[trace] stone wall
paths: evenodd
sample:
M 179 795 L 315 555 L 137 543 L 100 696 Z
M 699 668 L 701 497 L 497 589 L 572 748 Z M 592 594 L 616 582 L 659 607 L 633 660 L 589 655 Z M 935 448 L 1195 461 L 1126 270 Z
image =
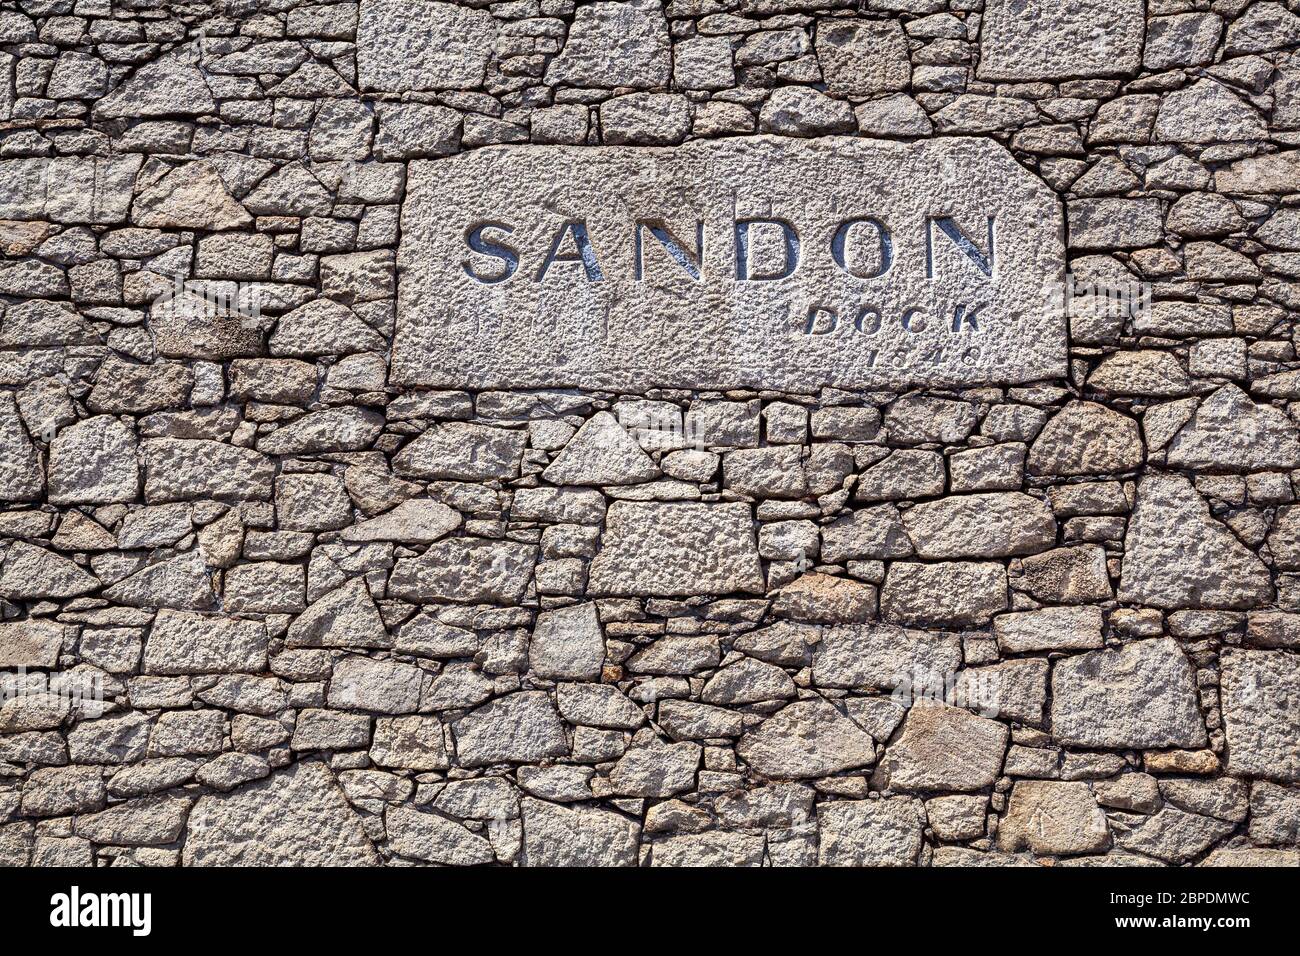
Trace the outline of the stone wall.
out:
M 0 861 L 10 864 L 403 863 L 553 865 L 1133 864 L 1300 863 L 1300 527 L 1295 326 L 1300 294 L 1300 2 L 1263 0 L 688 0 L 441 2 L 5 0 L 0 10 L 0 670 Z M 1135 302 L 1079 294 L 1070 302 L 1068 371 L 1061 379 L 907 391 L 398 387 L 387 373 L 398 312 L 400 212 L 413 163 L 509 144 L 662 146 L 753 134 L 903 140 L 958 136 L 995 140 L 1060 197 L 1069 231 L 1065 263 L 1078 288 L 1145 289 Z

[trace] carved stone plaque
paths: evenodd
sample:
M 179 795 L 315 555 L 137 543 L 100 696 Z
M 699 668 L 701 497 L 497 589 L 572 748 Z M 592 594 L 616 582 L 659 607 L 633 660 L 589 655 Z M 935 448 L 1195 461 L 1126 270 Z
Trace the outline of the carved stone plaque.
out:
M 1051 190 L 989 139 L 947 138 L 910 144 L 837 137 L 795 141 L 763 136 L 691 143 L 677 148 L 494 146 L 452 158 L 411 163 L 399 255 L 399 298 L 392 376 L 399 384 L 443 387 L 768 388 L 808 391 L 827 386 L 862 388 L 1023 382 L 1065 374 L 1067 349 L 1062 287 L 1065 266 L 1062 211 Z

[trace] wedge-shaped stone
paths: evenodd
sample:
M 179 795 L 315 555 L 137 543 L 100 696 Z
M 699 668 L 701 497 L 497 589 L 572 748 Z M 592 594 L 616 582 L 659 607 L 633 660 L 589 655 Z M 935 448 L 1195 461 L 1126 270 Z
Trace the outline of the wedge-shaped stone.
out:
M 1051 509 L 1040 499 L 1018 492 L 1006 492 L 952 496 L 936 501 L 917 504 L 903 512 L 903 523 L 919 557 L 928 559 L 991 558 L 1030 554 L 1050 548 L 1056 540 L 1056 522 Z
M 1168 863 L 1178 865 L 1190 862 L 1235 829 L 1234 823 L 1183 811 L 1174 806 L 1166 805 L 1156 813 L 1139 820 L 1136 826 L 1116 834 L 1116 842 L 1124 849 L 1161 859 Z
M 314 300 L 293 310 L 280 318 L 268 341 L 269 350 L 272 355 L 287 356 L 345 355 L 365 351 L 382 351 L 386 345 L 383 337 L 359 318 L 351 309 L 332 300 L 323 298 Z
M 755 773 L 774 779 L 797 779 L 821 777 L 841 771 L 869 766 L 874 762 L 874 741 L 870 735 L 832 704 L 819 697 L 790 704 L 764 721 L 758 728 L 744 735 L 737 745 L 737 753 Z
M 0 597 L 16 600 L 74 597 L 97 589 L 101 583 L 71 560 L 40 547 L 23 542 L 12 542 L 3 556 L 0 572 Z
M 388 591 L 391 597 L 418 602 L 440 600 L 467 603 L 489 602 L 510 604 L 517 603 L 523 596 L 531 579 L 537 556 L 537 547 L 513 542 L 473 538 L 454 538 L 435 542 L 419 557 L 398 559 L 390 578 Z
M 1245 609 L 1266 603 L 1274 597 L 1269 569 L 1226 528 L 1212 517 L 1208 506 L 1185 477 L 1152 472 L 1139 483 L 1136 508 L 1128 524 L 1119 592 L 1120 601 L 1166 609 L 1191 608 Z
M 289 647 L 318 647 L 385 648 L 393 644 L 385 629 L 377 608 L 363 578 L 356 578 L 320 598 L 294 619 L 286 634 L 286 642 Z
M 558 485 L 619 485 L 636 483 L 659 477 L 659 469 L 612 413 L 601 411 L 586 421 L 542 474 L 545 480 Z
M 762 594 L 764 584 L 749 506 L 742 503 L 719 504 L 630 502 L 620 501 L 609 506 L 601 551 L 592 562 L 588 589 L 591 594 L 674 595 L 719 594 L 737 591 Z
M 0 501 L 12 502 L 33 501 L 41 498 L 45 487 L 45 477 L 40 458 L 26 431 L 18 412 L 17 404 L 12 394 L 7 392 L 0 394 Z
M 1202 402 L 1191 418 L 1174 437 L 1168 446 L 1167 459 L 1170 467 L 1217 472 L 1247 472 L 1273 470 L 1289 470 L 1300 466 L 1300 436 L 1295 425 L 1284 411 L 1269 405 L 1255 405 L 1239 387 L 1228 385 L 1213 393 Z
M 0 322 L 0 345 L 7 347 L 42 346 L 62 346 L 78 344 L 98 344 L 102 338 L 91 325 L 67 304 L 43 299 L 33 299 L 9 305 Z
M 137 607 L 152 607 L 199 611 L 208 609 L 216 605 L 216 596 L 208 570 L 199 551 L 194 550 L 164 560 L 146 567 L 104 591 L 104 598 L 110 601 Z
M 381 862 L 360 821 L 324 765 L 313 760 L 294 764 L 268 778 L 225 794 L 204 796 L 198 800 L 187 820 L 183 857 L 185 866 L 374 866 Z
M 386 829 L 391 849 L 399 855 L 438 864 L 461 866 L 483 865 L 495 861 L 495 855 L 488 840 L 472 832 L 462 824 L 434 813 L 423 812 L 407 807 L 393 807 L 386 814 Z
M 398 315 L 392 369 L 394 383 L 447 387 L 758 388 L 879 387 L 1031 380 L 1061 375 L 1066 367 L 1064 304 L 1024 308 L 1063 273 L 1062 212 L 1056 196 L 991 139 L 951 137 L 908 144 L 880 139 L 758 137 L 691 141 L 679 147 L 500 146 L 410 164 L 399 254 Z M 553 74 L 578 42 L 572 32 L 565 50 L 550 63 Z M 606 70 L 598 83 L 608 88 L 618 71 Z
M 524 691 L 498 698 L 472 711 L 452 725 L 459 765 L 465 767 L 483 766 L 495 763 L 532 763 L 569 754 L 569 745 L 562 722 L 548 693 L 537 691 Z
M 896 792 L 940 791 L 945 792 L 969 792 L 991 787 L 1001 770 L 1010 731 L 1006 725 L 962 709 L 921 701 L 912 706 L 904 722 L 901 736 L 888 747 L 873 776 L 873 786 Z
M 696 789 L 696 774 L 701 756 L 701 746 L 690 742 L 666 744 L 654 740 L 650 745 L 630 748 L 610 770 L 609 783 L 616 795 L 662 798 Z
M 1149 749 L 1168 747 L 1197 748 L 1207 743 L 1192 666 L 1175 640 L 1167 638 L 1133 642 L 1118 648 L 1094 651 L 1057 661 L 1052 672 L 1052 735 L 1061 744 L 1087 747 Z
M 605 684 L 571 683 L 559 683 L 557 687 L 557 699 L 559 711 L 566 721 L 575 725 L 633 730 L 644 723 L 645 716 L 641 709 L 614 686 Z
M 144 649 L 144 671 L 149 674 L 172 675 L 241 672 L 256 673 L 266 671 L 268 637 L 263 622 L 169 610 L 160 610 L 156 616 Z
M 390 511 L 343 530 L 340 536 L 347 541 L 392 541 L 416 544 L 427 544 L 442 538 L 460 526 L 462 520 L 459 512 L 440 502 L 422 499 L 408 499 Z
M 230 194 L 216 169 L 207 160 L 188 162 L 177 167 L 143 190 L 136 196 L 131 220 L 136 226 L 217 231 L 245 228 L 252 225 L 253 220 L 246 209 Z
M 183 115 L 196 116 L 215 113 L 217 108 L 208 86 L 196 63 L 182 51 L 142 65 L 123 84 L 96 103 L 94 110 L 97 117 L 106 119 L 121 118 L 168 117 Z
M 463 422 L 445 422 L 432 425 L 402 449 L 393 459 L 394 470 L 400 475 L 417 478 L 477 481 L 495 478 L 505 479 L 517 476 L 527 439 L 527 432 L 519 429 L 505 429 Z
M 385 423 L 383 416 L 373 410 L 351 406 L 343 406 L 310 413 L 260 438 L 257 445 L 259 451 L 272 455 L 289 455 L 352 451 L 367 449 L 382 431 Z
M 655 842 L 650 864 L 653 867 L 759 867 L 763 865 L 765 844 L 763 835 L 718 831 L 704 833 L 679 835 Z

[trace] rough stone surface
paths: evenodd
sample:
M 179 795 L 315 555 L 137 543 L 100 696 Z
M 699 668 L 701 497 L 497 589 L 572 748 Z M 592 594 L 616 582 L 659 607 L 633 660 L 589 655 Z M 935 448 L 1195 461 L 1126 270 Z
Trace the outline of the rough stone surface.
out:
M 223 2 L 24 0 L 0 8 L 0 865 L 921 866 L 1299 866 L 1300 473 L 1300 292 L 1300 13 L 1292 0 L 703 0 Z
M 1206 743 L 1206 732 L 1200 712 L 1191 664 L 1173 639 L 1136 641 L 1118 648 L 1094 651 L 1060 660 L 1054 665 L 1052 675 L 1052 733 L 1059 742 L 1080 746 L 1121 748 L 1200 747 Z
M 749 511 L 745 506 L 680 503 L 661 504 L 617 502 L 608 510 L 602 548 L 592 562 L 589 586 L 593 594 L 634 594 L 685 595 L 697 593 L 762 592 L 763 582 Z
M 186 822 L 184 858 L 187 865 L 226 866 L 240 865 L 315 866 L 349 866 L 372 865 L 379 859 L 355 812 L 350 808 L 327 768 L 316 762 L 303 762 L 263 780 L 225 795 L 209 795 L 197 801 Z
M 763 137 L 719 143 L 689 143 L 676 150 L 509 147 L 411 166 L 404 216 L 394 373 L 401 382 L 445 387 L 598 384 L 616 387 L 857 386 L 927 382 L 1021 381 L 1060 373 L 1064 356 L 1061 318 L 1050 304 L 1011 323 L 1012 297 L 1039 296 L 1044 284 L 1059 281 L 1059 205 L 988 141 L 955 139 L 917 146 L 830 138 L 809 142 Z M 936 224 L 926 260 L 927 213 L 922 198 L 945 174 L 965 179 L 971 186 L 948 226 L 976 238 L 962 240 L 971 253 L 987 255 L 988 216 L 1015 221 L 994 251 L 1005 269 L 997 285 Z M 884 262 L 880 229 L 866 221 L 847 231 L 834 251 L 830 237 L 845 220 L 839 209 L 846 192 L 866 214 L 891 223 L 889 263 Z M 879 272 L 890 281 L 873 283 L 880 323 L 863 317 L 863 334 L 853 334 L 857 305 L 843 301 L 862 278 Z M 676 262 L 638 219 L 662 217 L 679 243 Z M 791 224 L 785 249 L 779 225 L 746 227 L 747 257 L 739 256 L 738 220 L 774 218 Z M 952 329 L 955 305 L 983 310 L 978 343 L 965 319 Z M 872 179 L 905 176 L 917 186 L 904 194 L 871 188 Z M 915 342 L 899 326 L 914 298 L 931 319 L 909 323 Z M 927 278 L 927 260 L 943 281 L 944 299 L 937 302 Z M 478 233 L 479 253 L 467 245 L 467 230 L 488 222 L 501 224 Z M 696 221 L 703 233 L 703 259 L 691 262 L 697 247 Z M 695 223 L 681 215 L 682 202 L 701 210 Z M 797 275 L 797 297 L 780 275 Z M 635 252 L 638 232 L 643 245 L 640 276 Z M 820 169 L 816 181 L 801 174 L 810 164 Z
M 1274 595 L 1267 567 L 1223 525 L 1212 517 L 1209 507 L 1186 479 L 1176 475 L 1151 473 L 1139 484 L 1137 505 L 1128 527 L 1119 593 L 1120 600 L 1169 609 L 1180 607 L 1245 608 L 1266 603 Z M 1177 535 L 1168 532 L 1177 527 Z

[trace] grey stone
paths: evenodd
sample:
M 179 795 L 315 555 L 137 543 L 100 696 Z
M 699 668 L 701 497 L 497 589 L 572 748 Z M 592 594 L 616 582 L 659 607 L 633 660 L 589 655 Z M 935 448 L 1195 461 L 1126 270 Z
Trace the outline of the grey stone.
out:
M 628 818 L 612 811 L 584 807 L 567 808 L 530 798 L 521 800 L 523 824 L 523 844 L 522 865 L 544 867 L 567 866 L 637 866 L 641 827 Z
M 260 672 L 266 669 L 268 639 L 264 625 L 260 622 L 163 609 L 158 612 L 145 645 L 143 664 L 146 673 L 168 675 L 213 673 L 218 672 Z
M 583 87 L 626 87 L 642 89 L 662 87 L 668 84 L 670 69 L 670 54 L 668 28 L 661 5 L 655 0 L 600 1 L 578 7 L 562 50 L 549 64 L 545 78 L 547 83 Z
M 983 80 L 1059 80 L 1080 77 L 1121 76 L 1136 72 L 1141 62 L 1145 12 L 1142 0 L 1082 0 L 1065 8 L 1036 0 L 1024 3 L 1013 0 L 990 0 L 985 12 L 978 77 Z
M 998 828 L 998 848 L 1010 853 L 1028 849 L 1037 855 L 1073 855 L 1102 852 L 1110 846 L 1110 833 L 1106 818 L 1086 783 L 1030 780 L 1019 780 L 1013 788 L 1006 812 Z
M 75 562 L 40 547 L 19 541 L 12 543 L 2 557 L 3 563 L 0 567 L 0 596 L 13 600 L 74 597 L 97 589 L 101 584 L 94 576 L 85 572 Z
M 819 842 L 817 864 L 824 866 L 915 866 L 923 842 L 924 810 L 922 801 L 906 798 L 889 799 L 826 802 L 820 805 L 817 817 Z
M 590 602 L 539 613 L 534 626 L 529 648 L 529 668 L 540 677 L 574 680 L 592 680 L 600 678 L 605 654 L 604 638 L 594 603 Z
M 1099 403 L 1076 401 L 1069 404 L 1049 420 L 1030 449 L 1027 462 L 1030 473 L 1040 475 L 1090 475 L 1123 472 L 1139 467 L 1144 462 L 1144 450 L 1136 421 Z
M 448 2 L 423 2 L 412 8 L 390 0 L 362 0 L 357 32 L 357 68 L 362 89 L 396 93 L 415 91 L 475 88 L 483 82 L 496 37 L 496 22 L 486 10 L 472 9 Z
M 772 779 L 795 779 L 821 777 L 841 771 L 870 766 L 875 760 L 874 743 L 870 735 L 830 703 L 819 697 L 790 704 L 765 720 L 758 728 L 746 733 L 737 744 L 736 752 L 755 772 Z
M 886 625 L 828 627 L 813 650 L 812 670 L 814 682 L 821 687 L 891 690 L 918 672 L 948 674 L 956 671 L 961 665 L 961 645 L 955 636 L 934 634 Z
M 408 499 L 386 513 L 344 529 L 340 537 L 347 541 L 393 541 L 417 544 L 427 544 L 445 537 L 460 526 L 462 521 L 459 513 L 441 502 L 419 499 Z
M 654 463 L 613 415 L 602 411 L 586 421 L 542 474 L 544 479 L 557 485 L 614 485 L 631 484 L 656 478 L 661 473 Z
M 116 118 L 169 117 L 179 115 L 198 116 L 215 113 L 217 108 L 209 88 L 197 64 L 183 53 L 176 53 L 143 64 L 122 84 L 95 104 L 94 111 L 98 118 Z
M 1300 730 L 1300 668 L 1295 657 L 1283 651 L 1266 651 L 1226 649 L 1221 657 L 1222 677 L 1221 697 L 1224 726 L 1227 738 L 1227 766 L 1230 773 L 1293 783 L 1300 780 L 1300 755 L 1293 744 Z
M 1139 484 L 1136 508 L 1128 526 L 1119 592 L 1121 601 L 1168 609 L 1191 607 L 1244 609 L 1270 601 L 1274 592 L 1267 567 L 1226 528 L 1212 517 L 1208 506 L 1186 479 L 1176 475 L 1151 473 Z M 1177 535 L 1168 534 L 1171 527 L 1180 529 Z
M 742 504 L 722 504 L 614 502 L 608 510 L 601 550 L 591 564 L 589 591 L 594 594 L 642 594 L 679 595 L 741 591 L 761 594 L 764 587 L 749 507 Z
M 263 780 L 225 794 L 204 796 L 197 801 L 186 822 L 183 860 L 185 865 L 214 866 L 354 866 L 375 865 L 380 861 L 359 819 L 347 803 L 329 771 L 321 763 L 301 761 Z
M 895 562 L 889 568 L 881 594 L 881 618 L 886 622 L 919 627 L 961 627 L 986 624 L 997 612 L 1007 609 L 1007 587 L 1005 567 L 995 562 L 958 562 L 929 563 Z
M 902 28 L 896 21 L 881 21 L 850 19 L 826 19 L 819 22 L 814 48 L 829 92 L 836 97 L 867 97 L 906 90 L 911 78 L 911 66 L 907 41 Z
M 7 159 L 0 161 L 0 217 L 17 220 L 51 220 L 68 224 L 116 224 L 124 221 L 131 206 L 132 191 L 143 157 L 129 154 L 112 157 L 93 157 L 71 156 L 51 159 L 39 158 Z
M 901 735 L 890 744 L 875 771 L 873 784 L 884 790 L 905 793 L 926 791 L 957 792 L 977 791 L 991 786 L 1000 773 L 1010 732 L 1006 725 L 958 708 L 918 701 L 912 705 L 904 722 Z
M 52 503 L 62 504 L 123 502 L 134 500 L 139 490 L 139 470 L 135 437 L 131 429 L 114 417 L 105 415 L 88 418 L 62 429 L 50 445 L 49 496 Z
M 1041 183 L 1014 164 L 1003 149 L 987 141 L 950 138 L 911 146 L 883 141 L 823 139 L 808 143 L 770 137 L 687 143 L 675 150 L 571 147 L 501 147 L 411 165 L 399 262 L 402 271 L 392 375 L 394 383 L 455 387 L 549 387 L 738 386 L 815 388 L 824 384 L 871 387 L 1045 378 L 1063 372 L 1064 317 L 1050 304 L 1027 323 L 998 320 L 1010 303 L 1035 298 L 1062 267 L 1057 202 Z M 880 307 L 884 324 L 878 333 L 848 337 L 854 318 L 842 300 L 854 278 L 835 265 L 828 249 L 805 239 L 798 275 L 799 315 L 791 319 L 788 283 L 736 279 L 734 218 L 784 216 L 805 232 L 836 215 L 844 197 L 860 193 L 871 213 L 921 233 L 893 239 L 898 252 Z M 951 357 L 920 367 L 898 354 L 904 340 L 886 333 L 927 280 L 924 257 L 915 254 L 929 211 L 923 200 L 954 175 L 971 185 L 954 215 L 979 250 L 989 244 L 979 226 L 991 214 L 1024 224 L 995 250 L 1005 267 L 996 289 L 986 289 L 982 269 L 934 226 L 934 269 L 955 295 L 993 294 L 980 319 L 981 351 L 962 362 L 950 318 L 928 322 L 920 337 Z M 678 208 L 681 199 L 660 195 L 654 183 L 688 186 L 691 206 L 704 210 L 704 259 L 698 284 L 666 253 L 659 240 L 644 236 L 644 276 L 637 282 L 630 257 L 640 208 Z M 714 324 L 693 321 L 700 297 L 723 302 L 758 328 L 719 347 Z M 786 266 L 777 227 L 757 225 L 748 265 L 754 276 L 778 274 Z M 874 228 L 860 224 L 845 263 L 861 276 L 878 267 Z M 782 208 L 732 208 L 730 183 L 742 181 L 787 198 Z M 466 228 L 504 217 L 514 233 L 486 230 L 479 237 L 499 254 L 466 249 Z M 575 250 L 580 237 L 557 216 L 584 220 L 592 258 L 584 264 Z M 807 300 L 837 308 L 836 331 L 826 331 L 831 318 L 821 313 L 807 335 Z M 872 188 L 873 176 L 893 182 L 902 175 L 917 186 L 902 194 Z M 561 307 L 565 320 L 541 330 L 521 321 Z M 687 259 L 693 232 L 679 216 L 669 224 Z M 478 188 L 486 180 L 498 184 L 490 198 Z M 547 248 L 558 238 L 557 260 L 547 261 Z M 811 165 L 822 171 L 814 181 L 803 174 Z M 586 331 L 609 327 L 609 338 Z M 791 328 L 764 318 L 781 315 Z M 599 267 L 603 282 L 588 281 Z
M 568 755 L 569 745 L 562 724 L 548 693 L 524 691 L 499 698 L 472 711 L 452 725 L 459 766 L 473 767 L 505 762 L 528 763 Z
M 522 598 L 532 576 L 537 556 L 537 547 L 504 541 L 470 538 L 453 538 L 435 542 L 419 557 L 398 559 L 390 578 L 389 586 L 392 596 L 418 601 L 441 600 L 469 603 L 486 601 L 516 603 Z
M 28 435 L 20 417 L 17 403 L 11 393 L 4 393 L 0 398 L 0 501 L 15 502 L 39 500 L 45 489 L 45 475 L 40 458 Z
M 1206 731 L 1199 710 L 1192 668 L 1176 641 L 1168 638 L 1133 642 L 1115 649 L 1097 650 L 1058 661 L 1052 670 L 1052 736 L 1063 744 L 1088 747 L 1150 749 L 1165 747 L 1197 748 L 1206 744 Z
M 1050 548 L 1056 541 L 1056 521 L 1049 507 L 1041 500 L 1019 492 L 956 495 L 937 501 L 917 504 L 903 512 L 903 523 L 918 556 L 925 559 L 990 558 L 1027 554 Z
M 1294 422 L 1282 411 L 1269 405 L 1257 405 L 1237 386 L 1226 385 L 1203 400 L 1187 423 L 1179 431 L 1168 445 L 1167 462 L 1171 467 L 1208 471 L 1251 471 L 1288 470 L 1300 466 L 1300 439 Z
M 527 433 L 517 429 L 504 429 L 463 422 L 445 422 L 432 425 L 400 451 L 393 459 L 394 471 L 407 477 L 477 481 L 492 478 L 509 478 L 517 475 L 527 440 Z
M 392 643 L 364 580 L 358 577 L 329 592 L 314 602 L 290 624 L 286 636 L 287 645 L 292 648 L 317 647 L 384 648 Z
M 472 832 L 463 825 L 433 813 L 422 812 L 406 807 L 395 807 L 388 810 L 386 817 L 386 827 L 390 848 L 400 855 L 439 864 L 459 866 L 480 865 L 493 862 L 496 858 L 491 845 L 485 838 Z
M 209 498 L 235 501 L 271 498 L 275 467 L 272 461 L 252 449 L 233 446 L 219 441 L 164 438 L 150 438 L 143 441 L 143 456 L 145 464 L 145 498 L 152 503 Z

